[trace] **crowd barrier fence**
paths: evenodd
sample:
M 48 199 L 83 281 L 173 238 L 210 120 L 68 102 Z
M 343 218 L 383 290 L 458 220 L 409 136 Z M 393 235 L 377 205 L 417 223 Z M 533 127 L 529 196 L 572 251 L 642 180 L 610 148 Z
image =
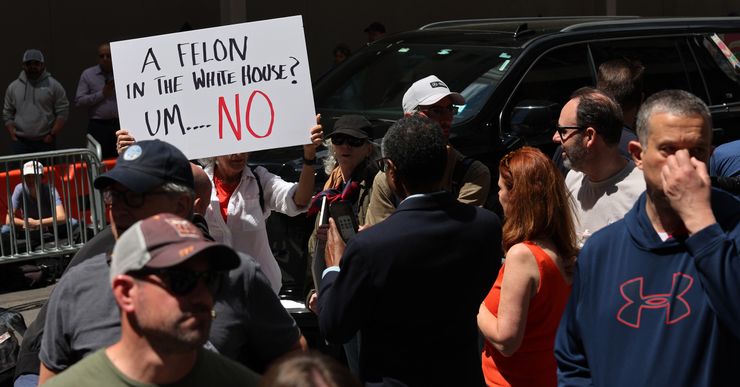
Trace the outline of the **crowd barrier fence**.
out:
M 93 188 L 93 180 L 105 170 L 108 164 L 113 165 L 115 160 L 101 162 L 98 153 L 91 149 L 78 148 L 0 157 L 0 223 L 3 229 L 0 245 L 0 264 L 43 258 L 49 258 L 74 254 L 78 250 L 91 238 L 107 225 L 105 209 L 101 193 Z M 13 226 L 13 220 L 16 215 L 22 219 L 31 207 L 41 208 L 42 200 L 51 200 L 51 225 L 44 227 Z M 23 180 L 22 166 L 29 161 L 37 161 L 43 165 L 43 173 L 39 175 L 29 175 L 30 181 Z M 45 198 L 42 193 L 42 183 L 54 187 L 58 193 L 67 217 L 62 218 L 53 204 L 53 190 L 49 189 Z M 12 196 L 16 186 L 29 194 L 31 188 L 36 194 L 20 195 L 21 199 L 18 208 L 13 208 Z

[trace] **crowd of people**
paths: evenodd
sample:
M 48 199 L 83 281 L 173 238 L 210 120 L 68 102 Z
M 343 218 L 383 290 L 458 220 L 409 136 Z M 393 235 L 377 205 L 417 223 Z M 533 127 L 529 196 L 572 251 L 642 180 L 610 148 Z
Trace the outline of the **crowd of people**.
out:
M 643 67 L 623 58 L 600 65 L 598 85 L 576 89 L 561 110 L 552 140 L 560 146 L 553 157 L 526 146 L 503 155 L 493 175 L 486 165 L 460 153 L 448 142 L 454 116 L 466 99 L 433 74 L 414 81 L 402 98 L 403 113 L 377 145 L 372 138 L 373 125 L 362 115 L 342 115 L 327 135 L 319 123 L 309 129 L 310 143 L 303 146 L 303 166 L 298 183 L 287 182 L 261 167 L 248 167 L 248 153 L 224 155 L 192 163 L 173 145 L 157 140 L 138 141 L 118 126 L 109 45 L 99 46 L 99 64 L 84 71 L 74 103 L 89 108 L 90 125 L 105 153 L 119 154 L 114 168 L 95 179 L 94 187 L 101 191 L 112 224 L 79 250 L 23 339 L 15 386 L 247 385 L 501 386 L 731 384 L 740 351 L 740 309 L 733 297 L 740 289 L 740 201 L 736 195 L 712 187 L 711 175 L 735 179 L 740 175 L 738 142 L 725 144 L 712 159 L 712 123 L 709 109 L 699 98 L 685 91 L 666 90 L 645 98 L 641 88 Z M 305 304 L 316 314 L 322 338 L 344 348 L 346 368 L 333 359 L 311 352 L 298 326 L 280 302 L 281 274 L 268 243 L 265 221 L 273 210 L 292 216 L 306 212 L 318 218 L 307 249 L 314 260 L 306 270 L 315 285 Z M 23 56 L 23 71 L 7 92 L 2 117 L 19 153 L 51 149 L 68 113 L 68 102 L 44 67 L 42 53 L 30 49 Z M 23 167 L 24 180 L 12 197 L 20 203 L 49 199 L 41 211 L 18 212 L 5 223 L 41 227 L 66 215 L 51 187 L 42 183 L 40 162 L 34 161 Z M 324 167 L 329 177 L 320 193 L 313 193 L 318 146 L 329 148 Z M 354 224 L 332 214 L 326 222 L 318 216 L 327 205 L 346 203 Z M 499 215 L 485 208 L 494 175 L 502 211 Z M 358 225 L 349 238 L 344 230 L 348 225 Z

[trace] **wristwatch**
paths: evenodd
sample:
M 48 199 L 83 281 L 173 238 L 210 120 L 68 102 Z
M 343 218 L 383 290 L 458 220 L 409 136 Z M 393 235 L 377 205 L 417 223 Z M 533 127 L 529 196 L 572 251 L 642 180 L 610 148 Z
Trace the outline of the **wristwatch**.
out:
M 302 160 L 303 161 L 303 165 L 307 165 L 311 166 L 315 165 L 317 161 L 316 158 L 310 159 L 306 159 L 304 156 Z

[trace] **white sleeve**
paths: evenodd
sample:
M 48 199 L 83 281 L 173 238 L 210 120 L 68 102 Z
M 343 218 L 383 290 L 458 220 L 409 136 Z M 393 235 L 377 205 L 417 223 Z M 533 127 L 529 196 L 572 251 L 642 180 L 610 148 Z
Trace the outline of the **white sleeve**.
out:
M 258 167 L 254 170 L 259 176 L 260 184 L 262 185 L 266 210 L 273 210 L 291 216 L 297 215 L 306 211 L 308 206 L 302 207 L 297 207 L 293 198 L 298 185 L 297 183 L 286 182 L 280 177 L 267 171 L 264 167 Z

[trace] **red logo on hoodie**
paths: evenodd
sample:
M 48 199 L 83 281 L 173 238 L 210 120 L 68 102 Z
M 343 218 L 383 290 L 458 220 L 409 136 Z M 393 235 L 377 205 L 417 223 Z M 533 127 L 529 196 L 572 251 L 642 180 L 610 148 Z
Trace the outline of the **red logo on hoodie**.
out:
M 693 284 L 694 279 L 690 276 L 683 273 L 674 273 L 673 276 L 671 290 L 667 293 L 658 293 L 645 295 L 643 291 L 644 283 L 644 278 L 640 277 L 629 280 L 620 285 L 620 290 L 622 297 L 627 301 L 618 311 L 617 318 L 621 323 L 634 328 L 639 328 L 642 314 L 645 309 L 665 309 L 665 324 L 673 324 L 689 316 L 691 312 L 690 304 L 682 297 L 686 294 Z

